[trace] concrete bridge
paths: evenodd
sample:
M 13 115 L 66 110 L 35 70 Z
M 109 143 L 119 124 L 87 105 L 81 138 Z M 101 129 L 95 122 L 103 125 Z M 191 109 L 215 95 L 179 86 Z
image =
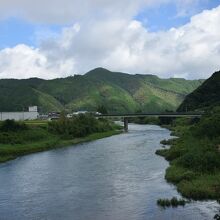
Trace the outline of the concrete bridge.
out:
M 133 113 L 119 114 L 108 114 L 98 115 L 97 118 L 123 118 L 124 124 L 124 129 L 126 133 L 128 130 L 128 120 L 129 118 L 140 117 L 156 117 L 173 118 L 179 118 L 183 117 L 192 118 L 200 118 L 202 115 L 202 113 L 180 113 L 175 112 L 173 113 L 139 113 L 131 114 Z

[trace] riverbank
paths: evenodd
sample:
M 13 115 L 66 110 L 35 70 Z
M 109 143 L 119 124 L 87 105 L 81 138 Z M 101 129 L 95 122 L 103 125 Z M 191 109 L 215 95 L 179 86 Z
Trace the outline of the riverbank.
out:
M 66 147 L 78 144 L 92 141 L 100 139 L 109 137 L 115 135 L 121 134 L 123 132 L 120 130 L 114 130 L 112 131 L 105 132 L 99 133 L 95 133 L 82 138 L 76 138 L 69 140 L 63 140 L 57 137 L 49 138 L 47 140 L 35 142 L 31 144 L 19 145 L 0 145 L 0 163 L 3 163 L 17 158 L 17 157 L 39 152 L 50 150 L 58 148 Z
M 176 121 L 172 128 L 172 135 L 179 137 L 166 141 L 160 142 L 165 145 L 167 144 L 171 145 L 167 149 L 164 145 L 164 149 L 157 150 L 155 154 L 165 157 L 170 163 L 169 169 L 167 168 L 165 176 L 166 180 L 176 185 L 179 192 L 186 198 L 197 200 L 205 200 L 210 199 L 219 200 L 220 196 L 220 150 L 219 146 L 220 140 L 220 111 L 218 110 L 205 116 L 197 123 L 195 123 L 189 119 L 186 120 L 182 119 Z
M 99 133 L 95 133 L 82 138 L 76 138 L 68 140 L 63 140 L 58 137 L 48 137 L 48 140 L 39 141 L 28 144 L 21 145 L 17 144 L 13 145 L 4 145 L 0 144 L 0 163 L 2 163 L 7 162 L 7 161 L 16 159 L 18 157 L 23 156 L 29 154 L 45 151 L 54 149 L 64 147 L 70 146 L 82 143 L 96 140 L 120 134 L 123 132 L 119 130 L 112 130 L 114 131 L 110 131 Z
M 53 149 L 58 148 L 75 145 L 80 143 L 92 141 L 108 137 L 122 133 L 122 130 L 120 130 L 120 126 L 114 125 L 112 122 L 108 129 L 102 131 L 94 132 L 89 133 L 91 134 L 84 135 L 81 137 L 76 137 L 69 135 L 65 135 L 52 132 L 48 129 L 48 122 L 40 123 L 32 122 L 34 123 L 28 122 L 26 125 L 25 129 L 20 129 L 16 128 L 16 130 L 0 132 L 0 163 L 15 159 L 18 157 L 38 152 L 45 151 Z M 105 122 L 105 124 L 109 122 Z

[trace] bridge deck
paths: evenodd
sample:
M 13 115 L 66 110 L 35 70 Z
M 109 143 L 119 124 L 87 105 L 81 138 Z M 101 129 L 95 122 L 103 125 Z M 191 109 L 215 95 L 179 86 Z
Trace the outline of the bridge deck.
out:
M 202 115 L 202 113 L 142 113 L 138 114 L 140 113 L 135 114 L 129 113 L 125 113 L 127 114 L 106 114 L 96 116 L 99 118 L 118 117 L 129 117 L 127 118 L 136 117 L 175 117 L 173 118 L 180 117 L 201 117 Z

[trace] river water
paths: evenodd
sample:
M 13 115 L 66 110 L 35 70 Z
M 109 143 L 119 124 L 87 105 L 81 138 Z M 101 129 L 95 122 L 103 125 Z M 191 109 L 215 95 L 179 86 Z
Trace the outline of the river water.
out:
M 183 207 L 163 209 L 157 206 L 156 202 L 158 198 L 170 198 L 174 196 L 180 197 L 173 185 L 168 183 L 164 180 L 165 170 L 169 164 L 161 157 L 155 155 L 155 151 L 160 147 L 160 140 L 170 138 L 170 132 L 166 129 L 155 126 L 130 124 L 128 133 L 118 135 L 88 143 L 80 144 L 76 146 L 49 151 L 30 155 L 22 157 L 4 164 L 0 164 L 0 220 L 29 220 L 33 219 L 62 220 L 153 220 L 176 220 L 180 219 L 193 220 L 213 219 L 213 217 L 219 208 L 216 202 L 194 202 Z

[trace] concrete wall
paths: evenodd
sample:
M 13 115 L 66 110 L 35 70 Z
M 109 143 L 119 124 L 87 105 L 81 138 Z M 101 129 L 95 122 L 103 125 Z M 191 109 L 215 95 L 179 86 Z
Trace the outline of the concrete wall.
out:
M 32 120 L 37 119 L 39 114 L 37 113 L 39 112 L 0 112 L 0 119 L 1 121 L 9 119 L 13 119 L 18 121 L 19 120 Z

